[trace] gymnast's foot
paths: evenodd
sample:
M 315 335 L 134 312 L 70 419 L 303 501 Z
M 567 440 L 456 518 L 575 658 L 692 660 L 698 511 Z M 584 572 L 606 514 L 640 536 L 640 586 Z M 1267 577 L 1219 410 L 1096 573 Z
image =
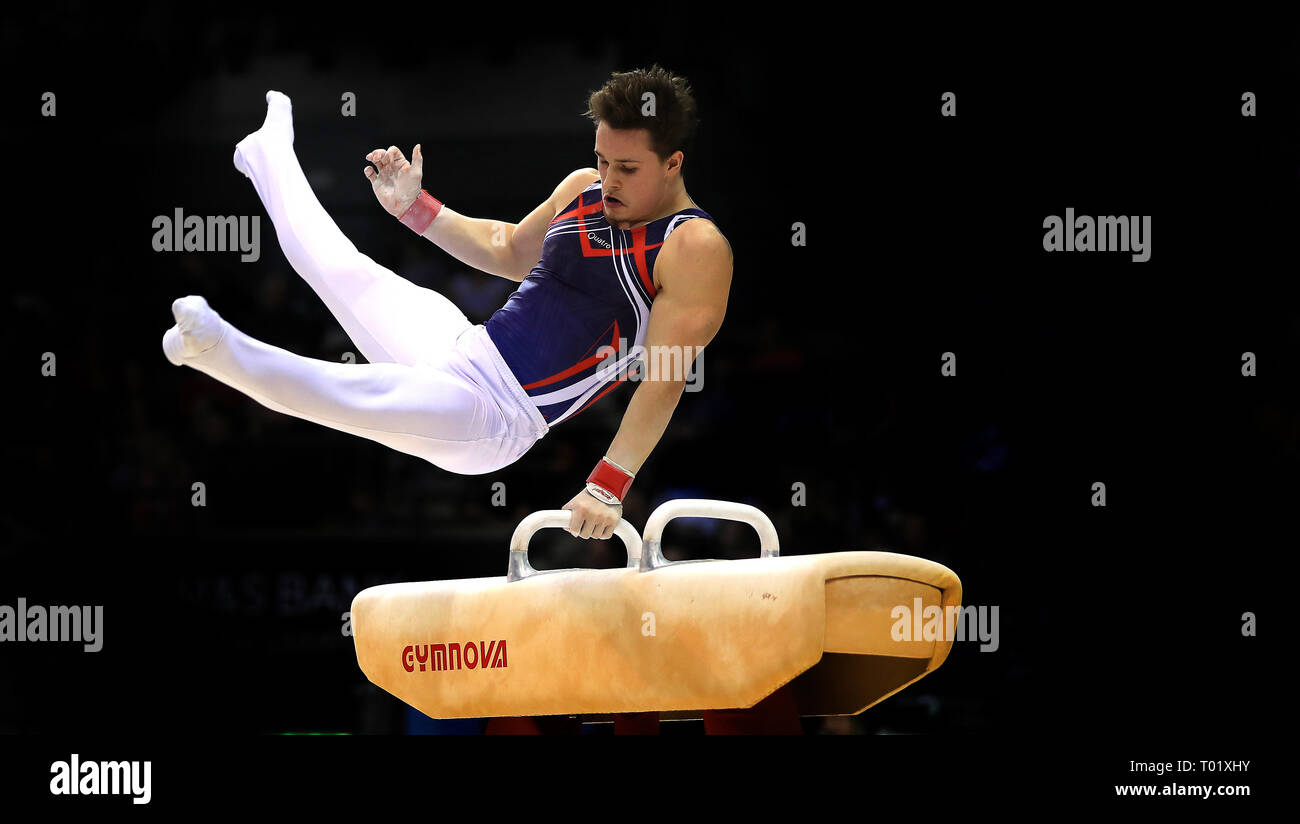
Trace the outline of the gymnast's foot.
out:
M 164 353 L 172 364 L 179 366 L 189 359 L 194 358 L 211 349 L 220 343 L 225 331 L 225 322 L 208 304 L 203 297 L 192 295 L 175 300 L 172 305 L 172 311 L 177 324 L 165 333 L 162 342 Z
M 266 93 L 267 112 L 263 125 L 256 131 L 252 132 L 237 144 L 233 159 L 235 167 L 247 177 L 251 177 L 245 155 L 259 145 L 265 145 L 264 141 L 286 141 L 291 146 L 294 140 L 292 116 L 292 106 L 290 98 L 278 91 L 271 90 Z

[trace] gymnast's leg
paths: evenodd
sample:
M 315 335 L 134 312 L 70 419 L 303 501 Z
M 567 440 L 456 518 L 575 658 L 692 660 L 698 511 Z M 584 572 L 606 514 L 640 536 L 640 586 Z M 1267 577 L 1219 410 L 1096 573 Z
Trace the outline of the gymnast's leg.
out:
M 345 364 L 307 358 L 253 339 L 224 320 L 200 296 L 187 296 L 172 303 L 177 324 L 164 334 L 163 350 L 173 364 L 191 366 L 240 391 L 270 409 L 378 442 L 460 474 L 481 474 L 499 469 L 513 442 L 509 427 L 493 400 L 466 375 L 454 350 L 449 350 L 443 360 L 413 366 L 397 363 Z
M 292 266 L 320 297 L 368 361 L 415 365 L 448 349 L 471 323 L 456 305 L 438 292 L 419 286 L 381 266 L 355 248 L 317 200 L 295 155 L 291 100 L 279 91 L 267 92 L 267 114 L 263 126 L 239 142 L 234 153 L 234 166 L 251 180 L 274 225 L 279 245 Z

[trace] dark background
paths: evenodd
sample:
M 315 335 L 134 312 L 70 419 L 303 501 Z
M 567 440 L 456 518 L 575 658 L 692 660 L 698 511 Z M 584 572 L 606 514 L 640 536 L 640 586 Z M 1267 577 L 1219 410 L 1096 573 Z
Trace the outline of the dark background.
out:
M 707 496 L 756 504 L 776 522 L 785 554 L 880 548 L 936 560 L 961 576 L 966 604 L 999 605 L 1001 646 L 994 654 L 960 642 L 940 670 L 856 718 L 806 720 L 809 733 L 1222 733 L 1266 730 L 1280 709 L 1266 637 L 1280 635 L 1282 564 L 1297 544 L 1279 530 L 1294 504 L 1299 426 L 1295 238 L 1300 45 L 1292 29 L 1051 28 L 1027 38 L 997 24 L 859 28 L 812 12 L 761 22 L 676 11 L 593 7 L 534 24 L 501 12 L 464 20 L 416 7 L 332 17 L 318 9 L 240 12 L 152 3 L 125 12 L 47 3 L 3 25 L 3 144 L 8 170 L 5 288 L 6 484 L 0 528 L 0 604 L 104 604 L 104 651 L 91 655 L 58 643 L 0 647 L 0 732 L 416 732 L 442 729 L 365 680 L 339 618 L 359 589 L 381 582 L 504 575 L 508 534 L 527 512 L 563 506 L 610 443 L 631 392 L 627 387 L 552 432 L 515 465 L 487 476 L 458 476 L 373 443 L 273 412 L 195 370 L 170 366 L 159 347 L 174 298 L 197 293 L 247 334 L 303 355 L 337 361 L 354 346 L 284 258 L 251 184 L 231 166 L 234 143 L 261 124 L 270 87 L 293 98 L 297 154 L 323 204 L 361 251 L 485 320 L 516 284 L 468 269 L 382 212 L 361 173 L 369 149 L 424 144 L 426 188 L 462 214 L 518 221 L 569 171 L 590 164 L 594 137 L 584 104 L 611 73 L 659 63 L 692 81 L 703 122 L 683 167 L 690 196 L 715 218 L 736 253 L 727 322 L 705 355 L 704 392 L 685 395 L 666 434 L 638 477 L 624 514 L 636 526 L 664 499 Z M 1043 217 L 1075 213 L 1153 215 L 1151 261 L 1136 265 L 1124 254 L 1049 255 L 1042 250 Z M 180 207 L 188 214 L 262 215 L 262 259 L 240 264 L 238 253 L 154 253 L 152 219 Z M 680 525 L 669 531 L 669 557 L 747 557 L 758 550 L 746 527 Z M 618 542 L 583 542 L 551 529 L 534 540 L 535 566 L 620 566 Z M 958 118 L 937 116 L 944 91 L 958 94 Z M 1240 637 L 1244 611 L 1257 613 L 1261 638 Z M 958 377 L 940 378 L 939 356 L 956 352 Z M 57 93 L 57 118 L 40 117 L 41 92 Z M 357 94 L 358 117 L 338 116 L 343 91 Z M 1258 94 L 1259 117 L 1240 117 L 1245 90 Z M 1240 376 L 1242 352 L 1258 355 L 1259 376 Z M 207 507 L 190 506 L 192 482 L 207 484 Z M 793 222 L 807 224 L 807 247 L 790 246 Z M 508 507 L 490 506 L 493 483 L 506 483 Z M 39 374 L 45 351 L 57 354 L 57 378 Z M 1107 507 L 1090 505 L 1095 481 L 1107 484 Z M 791 506 L 793 484 L 807 485 L 807 507 Z

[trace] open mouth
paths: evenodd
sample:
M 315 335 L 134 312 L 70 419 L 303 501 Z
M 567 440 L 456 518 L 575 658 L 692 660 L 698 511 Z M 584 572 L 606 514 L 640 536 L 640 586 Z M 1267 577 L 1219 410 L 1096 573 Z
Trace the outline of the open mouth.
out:
M 619 206 L 624 205 L 618 199 L 611 196 L 606 196 L 604 199 L 607 205 L 615 205 Z

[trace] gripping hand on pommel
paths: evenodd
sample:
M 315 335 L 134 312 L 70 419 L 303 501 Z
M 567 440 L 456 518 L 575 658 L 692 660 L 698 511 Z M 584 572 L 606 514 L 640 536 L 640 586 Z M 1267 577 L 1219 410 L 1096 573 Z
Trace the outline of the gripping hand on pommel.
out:
M 562 508 L 571 511 L 570 525 L 567 531 L 576 537 L 606 540 L 612 536 L 622 517 L 623 508 L 621 504 L 615 505 L 606 504 L 583 489 Z
M 365 167 L 364 171 L 381 206 L 391 215 L 400 218 L 419 196 L 421 189 L 423 159 L 420 144 L 415 144 L 412 159 L 409 163 L 398 147 L 390 146 L 387 150 L 375 149 L 367 155 L 366 160 L 375 165 Z

